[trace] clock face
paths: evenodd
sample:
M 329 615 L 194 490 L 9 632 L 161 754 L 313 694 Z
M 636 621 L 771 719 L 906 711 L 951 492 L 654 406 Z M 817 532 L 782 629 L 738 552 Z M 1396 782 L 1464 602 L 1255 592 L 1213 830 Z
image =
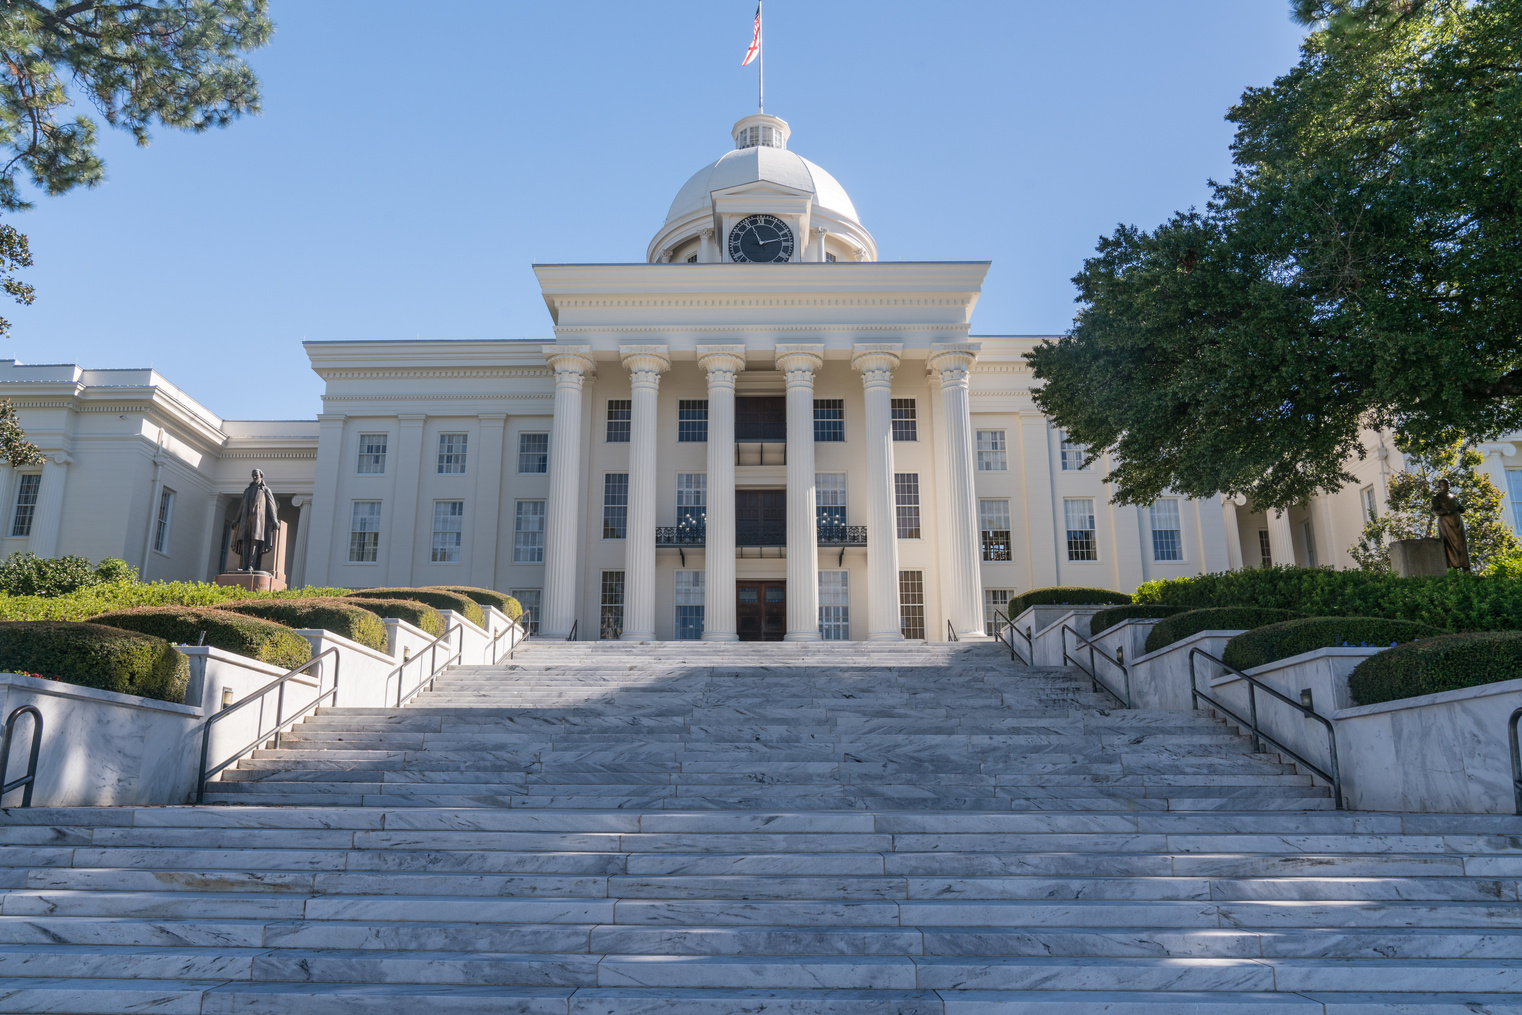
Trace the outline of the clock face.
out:
M 734 262 L 777 263 L 789 261 L 794 251 L 794 236 L 787 224 L 775 216 L 767 214 L 759 214 L 746 217 L 731 229 L 728 240 L 729 255 Z

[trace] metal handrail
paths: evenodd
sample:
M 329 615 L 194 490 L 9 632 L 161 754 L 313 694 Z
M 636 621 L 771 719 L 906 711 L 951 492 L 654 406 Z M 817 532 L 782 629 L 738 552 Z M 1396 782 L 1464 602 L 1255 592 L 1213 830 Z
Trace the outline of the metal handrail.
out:
M 1216 657 L 1198 648 L 1191 648 L 1189 655 L 1192 707 L 1198 708 L 1198 700 L 1202 699 L 1240 724 L 1250 726 L 1255 754 L 1262 751 L 1262 742 L 1266 741 L 1330 784 L 1332 788 L 1336 809 L 1345 809 L 1341 783 L 1334 725 L 1330 719 Z M 1329 771 L 1325 771 L 1270 735 L 1263 732 L 1259 724 L 1256 694 L 1258 690 L 1264 691 L 1274 698 L 1288 705 L 1306 717 L 1316 720 L 1326 728 L 1329 745 Z M 1202 656 L 1248 683 L 1249 693 L 1250 718 L 1244 719 L 1229 708 L 1197 689 L 1196 655 Z M 1513 731 L 1517 718 L 1513 715 Z
M 0 798 L 14 789 L 24 787 L 21 807 L 30 807 L 36 780 L 43 726 L 43 718 L 40 711 L 33 705 L 22 705 L 15 708 L 6 719 L 0 739 Z M 26 775 L 7 784 L 5 777 L 16 723 L 23 714 L 30 714 L 33 721 L 32 739 Z
M 955 642 L 959 640 L 952 621 L 948 619 L 947 623 L 948 641 Z
M 206 785 L 211 778 L 240 759 L 248 752 L 272 736 L 278 735 L 286 725 L 291 725 L 331 695 L 336 701 L 341 660 L 338 647 L 334 646 L 322 652 L 255 691 L 241 700 L 208 717 L 203 725 L 200 765 L 195 803 L 204 803 Z M 274 727 L 267 733 L 262 732 L 252 741 L 219 765 L 208 769 L 210 736 L 213 725 L 275 689 L 279 690 L 277 701 Z M 314 700 L 287 719 L 282 719 L 285 683 L 304 672 L 330 655 L 333 656 L 333 686 L 326 692 L 319 693 Z M 322 675 L 318 673 L 318 688 L 320 692 Z
M 1089 669 L 1084 671 L 1089 675 L 1095 691 L 1101 688 L 1119 701 L 1125 709 L 1131 709 L 1131 682 L 1129 668 L 1123 663 L 1123 651 L 1117 647 L 1116 657 L 1112 658 L 1091 640 L 1064 623 L 1060 634 L 1062 642 L 1063 660 L 1065 666 L 1070 661 L 1081 670 L 1084 670 L 1078 659 L 1069 655 L 1066 644 L 1066 636 L 1071 633 L 1089 648 Z M 1096 648 L 1099 657 L 1119 668 L 1124 678 L 1124 694 L 1118 693 L 1099 677 L 1095 663 Z
M 575 620 L 574 619 L 572 627 L 565 640 L 569 642 L 577 640 L 577 633 L 579 621 L 579 618 Z
M 1522 815 L 1522 745 L 1519 745 L 1518 732 L 1519 720 L 1522 720 L 1522 708 L 1518 708 L 1511 714 L 1508 724 L 1508 730 L 1512 768 L 1512 774 L 1516 811 L 1517 815 Z
M 1026 665 L 1031 665 L 1033 660 L 1032 636 L 1027 632 L 1020 631 L 1006 613 L 995 608 L 993 615 L 995 630 L 994 639 L 1006 644 L 1010 649 L 1012 661 L 1019 661 Z M 1026 642 L 1026 658 L 1021 660 L 1017 654 L 1013 637 L 1006 638 L 1003 634 L 1004 629 L 1019 635 Z M 1002 619 L 1004 627 L 1000 628 L 998 623 Z
M 516 628 L 523 631 L 525 640 L 528 636 L 527 629 L 521 626 L 518 621 L 509 617 L 509 625 L 493 637 L 491 645 L 492 659 L 494 664 L 499 660 L 498 649 L 498 644 L 501 638 Z M 517 642 L 510 641 L 509 657 L 511 661 L 515 656 L 516 645 L 521 643 L 521 640 Z
M 445 642 L 457 630 L 460 634 L 460 645 L 453 655 L 446 657 L 442 668 L 447 669 L 454 661 L 461 661 L 463 657 L 464 629 L 461 624 L 454 624 L 446 628 L 445 632 L 420 649 L 412 658 L 418 660 L 426 649 L 430 655 L 430 673 L 425 677 L 421 677 L 417 686 L 403 697 L 403 684 L 405 668 L 410 659 L 405 661 L 398 669 L 398 692 L 396 707 L 401 707 L 426 688 L 431 689 L 441 669 L 437 661 L 437 651 L 440 644 Z

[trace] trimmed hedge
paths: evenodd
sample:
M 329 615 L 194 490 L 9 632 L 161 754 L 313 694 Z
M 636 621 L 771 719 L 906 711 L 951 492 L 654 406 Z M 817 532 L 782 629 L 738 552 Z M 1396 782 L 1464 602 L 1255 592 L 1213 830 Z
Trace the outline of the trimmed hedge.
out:
M 251 600 L 317 598 L 348 595 L 349 589 L 307 588 L 277 592 L 251 592 L 237 587 L 195 582 L 159 582 L 144 583 L 123 580 L 99 584 L 56 597 L 0 595 L 0 620 L 87 620 L 102 613 L 144 606 L 215 606 L 226 602 Z
M 55 621 L 0 621 L 0 671 L 30 673 L 78 685 L 183 704 L 189 673 L 188 660 L 162 638 L 98 624 Z
M 311 599 L 247 600 L 222 604 L 218 609 L 244 615 L 262 618 L 296 629 L 323 629 L 382 652 L 387 650 L 387 637 L 384 624 L 375 614 L 343 599 L 333 598 L 309 598 Z
M 1123 621 L 1134 619 L 1162 619 L 1188 610 L 1188 607 L 1147 604 L 1134 604 L 1103 611 L 1094 615 L 1091 620 L 1091 637 Z
M 1366 659 L 1355 668 L 1349 678 L 1349 690 L 1356 703 L 1367 705 L 1507 680 L 1522 678 L 1522 632 L 1451 634 L 1397 646 Z
M 485 616 L 479 605 L 468 596 L 441 588 L 377 588 L 357 591 L 344 598 L 387 599 L 401 599 L 421 602 L 440 610 L 450 610 L 460 613 L 472 622 L 484 628 Z
M 445 629 L 444 620 L 438 610 L 424 603 L 414 600 L 376 598 L 372 599 L 358 596 L 346 596 L 343 601 L 349 602 L 382 618 L 393 618 L 405 621 L 434 637 L 442 635 Z
M 1380 618 L 1344 617 L 1313 617 L 1266 625 L 1233 638 L 1226 646 L 1222 658 L 1229 665 L 1244 670 L 1322 648 L 1345 646 L 1387 646 L 1445 635 L 1451 632 L 1423 623 Z
M 184 644 L 198 644 L 201 633 L 205 633 L 205 644 L 289 670 L 311 658 L 311 645 L 287 626 L 256 617 L 237 615 L 223 609 L 166 606 L 162 607 L 144 607 L 106 613 L 92 618 L 90 622 L 151 635 Z
M 492 590 L 474 587 L 435 586 L 431 588 L 462 594 L 479 604 L 493 606 L 511 619 L 518 620 L 522 615 L 522 605 L 512 596 Z
M 1006 612 L 1012 619 L 1027 608 L 1037 605 L 1090 605 L 1109 604 L 1124 605 L 1133 603 L 1132 596 L 1106 589 L 1082 587 L 1063 587 L 1059 586 L 1035 589 L 1010 598 Z
M 1302 618 L 1303 614 L 1285 609 L 1250 607 L 1219 607 L 1184 611 L 1164 619 L 1150 631 L 1144 647 L 1146 652 L 1152 652 L 1197 633 L 1208 630 L 1249 630 L 1284 621 Z

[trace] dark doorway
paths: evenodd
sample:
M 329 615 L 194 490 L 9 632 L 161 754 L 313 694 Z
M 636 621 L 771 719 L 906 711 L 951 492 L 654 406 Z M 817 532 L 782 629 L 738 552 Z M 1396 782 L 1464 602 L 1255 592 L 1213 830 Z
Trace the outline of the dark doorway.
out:
M 781 641 L 786 633 L 786 612 L 785 581 L 738 581 L 737 586 L 737 624 L 739 641 Z
M 786 545 L 786 490 L 736 490 L 736 547 L 778 547 Z
M 764 397 L 737 397 L 735 405 L 735 439 L 737 443 L 786 443 L 786 397 L 768 396 Z

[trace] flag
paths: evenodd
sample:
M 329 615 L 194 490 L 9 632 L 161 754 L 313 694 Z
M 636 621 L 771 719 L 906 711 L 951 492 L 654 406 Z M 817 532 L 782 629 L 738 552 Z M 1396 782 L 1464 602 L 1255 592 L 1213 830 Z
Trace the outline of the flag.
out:
M 761 8 L 758 4 L 754 25 L 753 38 L 742 62 L 742 67 L 747 66 L 757 58 L 761 45 L 761 33 L 762 29 Z

